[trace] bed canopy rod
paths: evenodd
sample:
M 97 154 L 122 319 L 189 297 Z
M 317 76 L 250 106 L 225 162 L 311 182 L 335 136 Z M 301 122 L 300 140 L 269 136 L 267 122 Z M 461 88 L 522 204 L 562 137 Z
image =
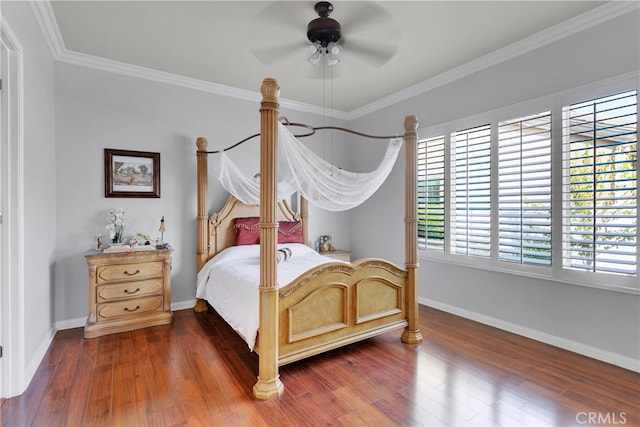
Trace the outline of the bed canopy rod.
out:
M 372 135 L 337 126 L 322 126 L 316 127 L 301 123 L 291 122 L 285 117 L 280 117 L 279 121 L 286 126 L 297 127 L 301 127 L 309 130 L 309 132 L 301 134 L 293 134 L 297 138 L 301 138 L 311 136 L 320 130 L 336 130 L 345 132 L 371 139 L 391 139 L 398 138 L 398 136 L 382 136 Z M 256 133 L 233 144 L 232 145 L 221 150 L 205 151 L 206 154 L 214 154 L 228 151 L 256 137 L 260 136 L 260 133 Z

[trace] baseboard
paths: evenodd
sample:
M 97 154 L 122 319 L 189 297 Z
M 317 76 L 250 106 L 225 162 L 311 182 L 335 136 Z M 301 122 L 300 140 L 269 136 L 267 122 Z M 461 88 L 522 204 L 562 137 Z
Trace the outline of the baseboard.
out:
M 56 331 L 55 329 L 50 329 L 45 336 L 30 361 L 25 370 L 22 384 L 23 385 L 22 389 L 19 394 L 22 394 L 28 387 L 36 373 L 37 370 L 40 366 L 54 338 Z
M 431 307 L 513 333 L 580 354 L 617 366 L 640 373 L 640 361 L 628 357 L 560 337 L 520 325 L 505 321 L 426 298 L 419 298 L 419 303 Z M 86 317 L 56 322 L 54 330 L 47 335 L 31 362 L 42 359 L 57 330 L 69 329 L 79 327 L 85 327 Z M 172 303 L 171 307 L 173 311 L 194 308 L 196 299 Z M 37 370 L 38 362 L 35 367 Z M 41 350 L 44 345 L 44 351 Z
M 196 300 L 194 299 L 192 300 L 182 301 L 180 302 L 172 303 L 171 306 L 172 311 L 187 309 L 192 309 L 195 305 L 196 304 Z
M 80 327 L 84 327 L 86 322 L 86 317 L 82 317 L 80 318 L 70 319 L 62 321 L 56 322 L 54 326 L 55 331 L 76 328 Z M 173 311 L 192 308 L 195 306 L 196 300 L 194 299 L 192 300 L 183 301 L 179 302 L 173 303 L 171 305 L 172 312 Z
M 640 373 L 640 361 L 632 358 L 587 345 L 523 326 L 450 305 L 426 298 L 419 298 L 419 303 L 424 305 L 503 330 L 573 352 L 620 367 Z
M 73 328 L 84 327 L 87 319 L 85 316 L 80 318 L 71 319 L 60 321 L 55 323 L 54 327 L 56 331 L 61 330 L 71 329 Z

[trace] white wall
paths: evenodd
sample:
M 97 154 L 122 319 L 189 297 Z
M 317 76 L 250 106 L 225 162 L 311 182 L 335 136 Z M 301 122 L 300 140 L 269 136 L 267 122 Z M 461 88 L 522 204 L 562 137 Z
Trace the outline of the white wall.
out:
M 31 8 L 27 2 L 3 2 L 2 8 L 3 18 L 13 31 L 22 49 L 23 59 L 23 127 L 24 219 L 24 301 L 11 301 L 20 305 L 19 319 L 14 319 L 16 328 L 23 321 L 24 331 L 20 360 L 13 369 L 25 370 L 18 373 L 19 380 L 18 388 L 25 387 L 38 366 L 51 338 L 54 321 L 54 310 L 53 301 L 54 289 L 53 270 L 55 262 L 56 227 L 55 144 L 54 95 L 54 62 Z M 16 288 L 21 285 L 13 282 L 6 285 Z M 5 348 L 5 352 L 15 352 L 14 348 Z M 18 290 L 14 288 L 14 295 L 19 294 Z M 12 390 L 13 394 L 23 390 Z
M 464 267 L 422 259 L 419 274 L 419 294 L 422 301 L 447 310 L 631 368 L 640 369 L 640 296 Z M 639 18 L 637 8 L 635 13 L 629 14 L 477 73 L 448 85 L 439 87 L 352 122 L 352 127 L 382 132 L 398 128 L 403 117 L 408 114 L 417 114 L 422 128 L 529 100 L 638 70 L 640 46 Z M 376 255 L 404 264 L 404 247 L 399 236 L 403 236 L 403 168 L 397 168 L 379 194 L 359 209 L 353 210 L 351 218 L 351 246 L 356 257 Z M 364 151 L 362 157 L 353 159 L 360 163 L 372 162 Z

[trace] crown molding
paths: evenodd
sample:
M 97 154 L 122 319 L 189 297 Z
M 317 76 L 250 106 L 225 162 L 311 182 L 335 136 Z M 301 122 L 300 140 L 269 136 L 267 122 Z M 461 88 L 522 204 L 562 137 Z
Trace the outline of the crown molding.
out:
M 259 103 L 262 98 L 260 91 L 252 91 L 192 78 L 130 64 L 71 51 L 66 51 L 56 60 L 66 63 L 113 73 L 186 88 L 212 94 Z M 331 114 L 327 114 L 322 107 L 280 98 L 279 102 L 280 106 L 298 111 L 344 119 L 347 113 L 336 110 Z
M 39 26 L 44 36 L 54 60 L 59 60 L 65 51 L 64 43 L 61 35 L 54 15 L 48 0 L 43 1 L 29 0 L 29 3 Z
M 30 3 L 38 24 L 45 38 L 53 57 L 57 61 L 104 71 L 143 79 L 233 98 L 255 102 L 260 102 L 261 98 L 260 92 L 246 90 L 188 77 L 99 57 L 67 50 L 62 38 L 49 1 L 45 0 L 31 0 Z M 281 98 L 279 99 L 280 106 L 297 111 L 304 112 L 346 120 L 349 114 L 339 110 L 328 111 L 322 107 Z
M 337 110 L 328 111 L 323 107 L 280 98 L 281 106 L 292 110 L 336 118 L 348 121 L 358 118 L 463 78 L 503 62 L 517 57 L 587 29 L 636 10 L 640 7 L 640 2 L 636 1 L 616 0 L 589 11 L 500 49 L 385 97 L 348 112 Z M 219 95 L 255 102 L 259 102 L 261 98 L 259 91 L 250 91 L 133 65 L 85 54 L 69 51 L 65 47 L 51 7 L 49 0 L 30 0 L 31 6 L 53 56 L 54 60 L 115 73 L 178 86 Z

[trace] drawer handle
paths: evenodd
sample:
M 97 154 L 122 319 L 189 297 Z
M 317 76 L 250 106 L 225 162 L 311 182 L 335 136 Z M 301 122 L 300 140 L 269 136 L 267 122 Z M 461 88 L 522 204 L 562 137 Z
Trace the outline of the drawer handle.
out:
M 130 312 L 134 312 L 141 308 L 138 304 L 135 309 L 130 309 L 127 307 L 124 308 L 124 311 Z
M 125 275 L 129 275 L 132 276 L 137 274 L 141 271 L 138 269 L 136 271 L 132 273 L 128 272 L 128 270 L 125 270 L 124 273 Z
M 130 291 L 127 289 L 124 290 L 124 293 L 129 294 L 134 294 L 140 291 L 140 288 L 136 288 L 134 291 Z

